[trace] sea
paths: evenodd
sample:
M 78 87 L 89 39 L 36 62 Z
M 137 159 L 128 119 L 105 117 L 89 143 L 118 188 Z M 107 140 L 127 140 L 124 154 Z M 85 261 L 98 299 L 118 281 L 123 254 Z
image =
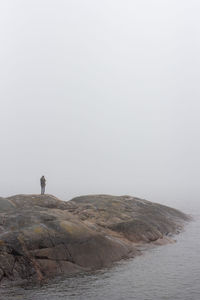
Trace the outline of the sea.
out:
M 174 236 L 176 243 L 160 246 L 154 246 L 143 249 L 143 255 L 130 259 L 121 261 L 115 264 L 110 268 L 104 269 L 90 273 L 85 273 L 74 276 L 66 277 L 68 276 L 57 277 L 43 285 L 15 285 L 11 283 L 9 286 L 5 285 L 0 287 L 0 300 L 73 300 L 127 300 L 131 299 L 140 300 L 200 300 L 200 205 L 191 202 L 183 208 L 179 202 L 175 207 L 189 214 L 193 217 L 193 221 L 187 224 L 184 230 L 181 234 Z

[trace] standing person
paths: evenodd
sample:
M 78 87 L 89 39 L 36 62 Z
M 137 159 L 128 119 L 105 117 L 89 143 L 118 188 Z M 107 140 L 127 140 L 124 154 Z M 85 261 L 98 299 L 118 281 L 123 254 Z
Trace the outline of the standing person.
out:
M 46 180 L 44 176 L 43 175 L 40 179 L 41 191 L 41 195 L 44 195 L 45 192 Z

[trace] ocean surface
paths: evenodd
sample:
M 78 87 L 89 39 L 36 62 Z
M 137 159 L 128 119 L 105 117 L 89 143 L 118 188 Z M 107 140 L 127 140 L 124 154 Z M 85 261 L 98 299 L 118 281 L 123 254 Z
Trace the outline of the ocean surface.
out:
M 116 263 L 112 268 L 105 269 L 88 274 L 81 274 L 77 276 L 69 277 L 58 277 L 47 284 L 40 286 L 2 286 L 0 289 L 0 300 L 34 300 L 83 299 L 100 300 L 98 299 L 111 300 L 129 299 L 142 300 L 200 300 L 200 207 L 193 204 L 186 208 L 176 204 L 176 207 L 193 216 L 194 220 L 186 226 L 184 232 L 174 237 L 177 241 L 176 243 L 163 246 L 156 246 L 144 251 L 142 256 Z

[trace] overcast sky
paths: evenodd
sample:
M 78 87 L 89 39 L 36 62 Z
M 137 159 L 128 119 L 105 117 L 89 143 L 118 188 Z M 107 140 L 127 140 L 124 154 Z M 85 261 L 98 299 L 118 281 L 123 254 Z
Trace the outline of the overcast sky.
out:
M 47 192 L 66 200 L 78 195 L 95 193 L 128 194 L 162 202 L 181 197 L 189 202 L 191 196 L 198 198 L 200 175 L 200 0 L 39 0 L 1 0 L 0 5 L 0 167 L 0 196 L 7 196 L 20 193 L 40 193 L 39 178 L 44 174 L 47 179 Z

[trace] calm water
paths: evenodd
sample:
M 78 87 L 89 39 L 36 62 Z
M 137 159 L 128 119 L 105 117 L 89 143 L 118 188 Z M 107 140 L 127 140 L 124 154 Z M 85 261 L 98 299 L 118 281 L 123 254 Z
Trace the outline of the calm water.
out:
M 116 300 L 125 299 L 148 300 L 163 300 L 167 299 L 174 300 L 178 299 L 185 300 L 200 300 L 200 220 L 199 209 L 194 206 L 189 209 L 195 220 L 188 225 L 183 233 L 176 237 L 177 243 L 153 248 L 147 251 L 141 256 L 118 263 L 113 268 L 99 271 L 91 274 L 83 274 L 75 277 L 65 278 L 57 278 L 50 283 L 41 287 L 4 287 L 0 289 L 0 300 L 47 300 L 70 299 L 89 299 L 94 300 L 103 299 Z M 183 210 L 188 212 L 188 208 Z

